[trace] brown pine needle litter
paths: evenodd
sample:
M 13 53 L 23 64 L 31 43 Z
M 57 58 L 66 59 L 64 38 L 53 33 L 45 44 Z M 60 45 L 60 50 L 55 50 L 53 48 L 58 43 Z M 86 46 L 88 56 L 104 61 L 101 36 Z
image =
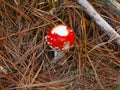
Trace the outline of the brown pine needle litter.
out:
M 116 43 L 111 41 L 108 37 L 92 19 L 84 12 L 82 7 L 74 0 L 0 0 L 0 90 L 114 90 L 120 83 L 120 47 Z M 45 37 L 48 30 L 58 24 L 65 24 L 69 26 L 74 30 L 75 34 L 75 42 L 73 47 L 68 51 L 66 53 L 65 57 L 60 60 L 53 61 L 53 51 L 46 42 Z M 114 28 L 120 33 L 120 18 L 116 16 L 104 6 L 94 0 L 88 0 L 94 7 L 101 16 Z

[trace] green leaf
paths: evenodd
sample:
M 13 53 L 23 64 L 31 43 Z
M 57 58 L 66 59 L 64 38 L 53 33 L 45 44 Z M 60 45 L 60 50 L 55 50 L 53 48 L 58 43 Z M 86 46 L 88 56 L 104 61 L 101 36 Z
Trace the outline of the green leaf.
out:
M 93 70 L 90 70 L 89 74 L 92 76 L 96 75 L 95 74 Z
M 119 85 L 114 89 L 116 90 L 120 90 L 120 85 Z
M 53 8 L 51 9 L 50 10 L 50 14 L 53 15 L 53 14 L 56 9 L 57 8 Z
M 77 74 L 77 71 L 76 70 L 72 70 L 71 72 L 71 76 L 72 74 L 73 76 Z

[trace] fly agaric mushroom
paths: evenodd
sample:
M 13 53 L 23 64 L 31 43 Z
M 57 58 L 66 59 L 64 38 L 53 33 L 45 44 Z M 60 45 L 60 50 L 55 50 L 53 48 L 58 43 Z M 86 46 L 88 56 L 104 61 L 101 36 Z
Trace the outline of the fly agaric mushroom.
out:
M 73 45 L 74 43 L 74 38 L 75 38 L 73 30 L 68 27 L 68 26 L 61 24 L 59 25 L 58 25 L 49 30 L 45 38 L 46 38 L 46 40 L 50 47 L 55 50 L 54 55 L 54 59 L 59 59 L 63 57 L 64 55 L 63 51 L 66 50 L 70 49 Z

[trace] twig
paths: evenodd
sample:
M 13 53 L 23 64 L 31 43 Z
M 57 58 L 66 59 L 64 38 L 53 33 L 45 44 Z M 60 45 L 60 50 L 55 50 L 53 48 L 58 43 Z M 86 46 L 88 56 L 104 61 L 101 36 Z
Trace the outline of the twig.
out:
M 97 83 L 99 84 L 102 90 L 104 90 L 104 88 L 98 76 L 95 68 L 91 60 L 90 59 L 90 58 L 87 54 L 87 57 L 90 63 L 93 70 L 94 71 Z
M 101 46 L 105 46 L 104 45 L 109 43 L 113 41 L 114 39 L 114 38 L 107 41 L 108 42 L 103 42 L 98 44 L 87 52 L 89 53 L 97 48 L 100 48 Z
M 76 76 L 68 78 L 69 79 L 60 80 L 49 82 L 36 84 L 30 84 L 26 85 L 24 84 L 19 87 L 14 87 L 9 89 L 17 89 L 24 88 L 22 89 L 27 88 L 40 87 L 45 87 L 52 86 L 54 87 L 55 86 L 61 84 L 67 83 L 72 81 L 76 79 L 77 78 L 77 74 Z M 71 84 L 71 83 L 70 82 L 70 84 Z M 53 86 L 53 85 L 54 85 L 54 86 Z
M 92 6 L 87 0 L 78 0 L 78 3 L 84 8 L 85 12 L 89 14 L 100 27 L 101 29 L 102 27 L 102 29 L 110 38 L 111 39 L 113 40 L 114 37 L 114 39 L 119 46 L 120 44 L 120 35 L 107 23 L 96 11 Z

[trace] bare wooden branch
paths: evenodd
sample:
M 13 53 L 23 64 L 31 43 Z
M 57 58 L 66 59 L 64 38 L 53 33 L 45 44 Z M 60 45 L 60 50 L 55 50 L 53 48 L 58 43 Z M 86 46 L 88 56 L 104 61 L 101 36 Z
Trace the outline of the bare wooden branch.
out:
M 87 0 L 78 0 L 78 3 L 84 8 L 85 12 L 89 14 L 95 21 L 100 27 L 101 29 L 102 27 L 102 29 L 110 38 L 111 39 L 116 41 L 119 46 L 120 44 L 120 35 L 107 23 L 96 11 L 92 6 Z
M 98 1 L 107 7 L 115 14 L 118 16 L 120 16 L 120 0 L 96 0 Z

